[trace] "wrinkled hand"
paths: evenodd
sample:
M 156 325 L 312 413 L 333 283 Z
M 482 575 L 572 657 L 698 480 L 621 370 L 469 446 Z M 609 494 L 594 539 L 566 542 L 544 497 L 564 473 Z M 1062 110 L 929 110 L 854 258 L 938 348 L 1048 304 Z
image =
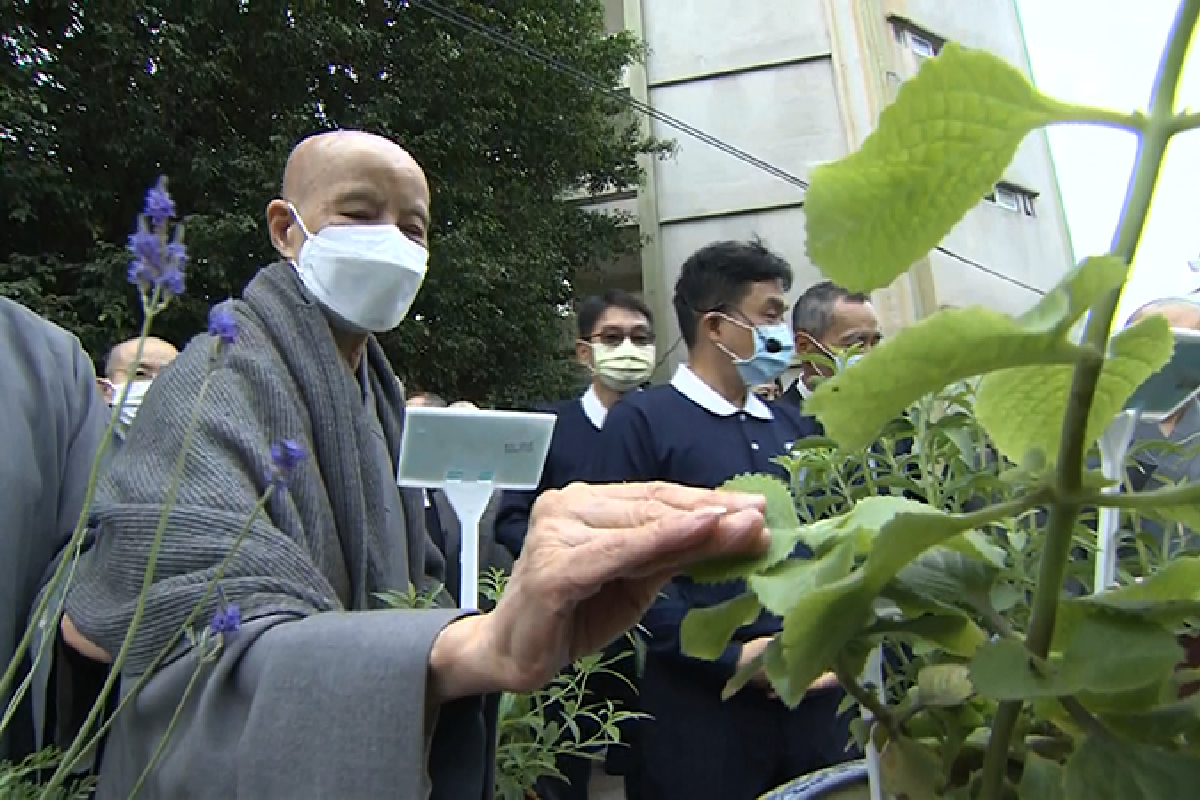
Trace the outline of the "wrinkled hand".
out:
M 572 660 L 598 650 L 637 624 L 666 582 L 684 566 L 714 557 L 761 552 L 766 547 L 761 498 L 664 484 L 633 484 L 594 486 L 579 484 L 544 494 L 534 506 L 524 547 L 497 607 L 491 613 L 450 625 L 436 642 L 430 659 L 435 681 L 452 670 L 456 641 L 473 641 L 473 657 L 489 665 L 489 676 L 466 683 L 442 680 L 439 693 L 443 698 L 486 690 L 528 691 L 543 685 Z

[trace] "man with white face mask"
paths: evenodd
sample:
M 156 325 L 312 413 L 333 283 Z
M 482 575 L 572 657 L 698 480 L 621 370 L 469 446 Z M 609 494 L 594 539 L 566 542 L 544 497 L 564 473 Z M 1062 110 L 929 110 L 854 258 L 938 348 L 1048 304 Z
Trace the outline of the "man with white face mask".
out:
M 133 339 L 121 343 L 112 348 L 105 362 L 105 376 L 96 380 L 107 404 L 114 406 L 124 394 L 114 445 L 122 441 L 138 410 L 151 383 L 163 369 L 177 357 L 178 351 L 173 345 L 157 337 L 150 336 L 145 339 L 140 357 L 134 364 L 139 340 Z
M 68 598 L 62 636 L 75 650 L 101 661 L 121 651 L 128 686 L 169 652 L 136 701 L 115 719 L 101 769 L 97 800 L 128 797 L 136 782 L 142 798 L 256 798 L 393 797 L 442 800 L 491 797 L 495 693 L 540 687 L 573 658 L 598 650 L 633 625 L 673 570 L 718 554 L 761 552 L 765 545 L 760 499 L 669 486 L 575 487 L 543 497 L 534 510 L 524 551 L 497 607 L 484 615 L 456 609 L 375 610 L 377 592 L 429 587 L 444 574 L 442 555 L 427 541 L 420 491 L 397 489 L 395 476 L 404 416 L 400 385 L 375 337 L 403 321 L 426 274 L 430 195 L 423 171 L 409 154 L 386 138 L 348 130 L 312 136 L 296 146 L 285 169 L 281 195 L 267 207 L 267 221 L 280 261 L 262 269 L 155 382 L 123 447 L 105 473 L 93 511 L 97 546 L 83 558 Z M 172 642 L 193 611 L 222 638 L 219 654 Z M 152 584 L 138 601 L 160 519 L 166 519 Z M 215 592 L 207 588 L 219 568 L 224 576 Z M 178 487 L 168 517 L 162 503 Z
M 515 555 L 520 554 L 528 525 L 530 510 L 536 497 L 547 490 L 560 489 L 574 482 L 587 479 L 586 467 L 609 411 L 624 395 L 648 382 L 655 366 L 655 339 L 651 312 L 642 300 L 624 291 L 615 289 L 588 298 L 580 305 L 576 314 L 578 333 L 575 349 L 576 359 L 592 375 L 588 387 L 582 396 L 538 409 L 556 413 L 558 419 L 538 490 L 530 492 L 507 492 L 497 522 L 497 540 Z

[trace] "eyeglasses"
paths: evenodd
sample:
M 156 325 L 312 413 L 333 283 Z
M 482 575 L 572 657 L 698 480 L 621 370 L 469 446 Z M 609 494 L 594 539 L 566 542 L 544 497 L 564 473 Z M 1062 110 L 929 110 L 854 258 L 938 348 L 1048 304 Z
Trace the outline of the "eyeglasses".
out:
M 597 342 L 606 346 L 613 347 L 621 345 L 627 340 L 638 346 L 646 346 L 655 344 L 655 336 L 653 332 L 643 329 L 637 329 L 630 331 L 619 329 L 606 329 L 586 338 L 590 342 Z

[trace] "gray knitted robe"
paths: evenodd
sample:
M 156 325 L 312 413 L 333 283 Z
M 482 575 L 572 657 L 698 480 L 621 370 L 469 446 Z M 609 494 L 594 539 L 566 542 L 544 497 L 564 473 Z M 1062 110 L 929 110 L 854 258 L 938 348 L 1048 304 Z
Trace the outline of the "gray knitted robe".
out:
M 374 409 L 365 407 L 363 385 L 340 357 L 323 312 L 308 298 L 289 263 L 277 263 L 261 271 L 232 306 L 239 331 L 232 345 L 199 335 L 153 384 L 92 508 L 98 539 L 68 597 L 67 610 L 81 634 L 116 654 L 132 624 L 152 542 L 185 444 L 187 451 L 142 619 L 135 629 L 121 673 L 125 692 L 164 650 L 171 653 L 112 729 L 100 771 L 99 800 L 126 798 L 161 739 L 194 674 L 200 675 L 156 765 L 138 795 L 142 798 L 254 798 L 425 798 L 461 800 L 490 797 L 492 732 L 481 698 L 426 709 L 427 658 L 434 638 L 460 612 L 368 610 L 374 591 L 425 584 L 443 571 L 440 553 L 427 545 L 420 495 L 405 491 L 400 502 L 393 476 L 404 415 L 398 382 L 373 338 L 364 357 Z M 193 648 L 171 644 L 276 473 L 270 445 L 292 439 L 311 453 L 253 522 L 220 581 L 220 602 L 239 606 L 243 621 L 214 662 L 205 664 Z M 216 596 L 202 606 L 195 628 L 204 628 L 218 607 Z M 392 464 L 379 464 L 376 425 L 383 430 Z M 402 535 L 383 519 L 387 509 L 402 509 Z

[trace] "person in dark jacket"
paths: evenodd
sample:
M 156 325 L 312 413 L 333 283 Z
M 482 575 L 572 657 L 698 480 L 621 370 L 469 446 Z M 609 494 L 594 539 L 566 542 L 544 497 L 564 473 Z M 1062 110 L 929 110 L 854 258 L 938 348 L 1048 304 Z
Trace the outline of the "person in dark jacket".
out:
M 842 353 L 851 350 L 867 352 L 882 340 L 879 320 L 868 295 L 851 292 L 829 281 L 822 281 L 812 286 L 801 295 L 793 308 L 792 323 L 797 353 L 802 359 L 805 354 L 818 354 L 836 361 Z M 781 399 L 799 408 L 811 391 L 813 378 L 828 377 L 831 373 L 828 368 L 809 361 L 802 361 Z
M 542 409 L 557 414 L 557 422 L 538 488 L 528 492 L 506 492 L 496 519 L 496 539 L 515 556 L 521 552 L 533 503 L 545 491 L 563 488 L 573 482 L 588 480 L 587 463 L 598 445 L 608 412 L 625 396 L 638 390 L 650 377 L 655 365 L 655 336 L 651 312 L 642 300 L 620 289 L 586 299 L 578 308 L 576 358 L 592 374 L 587 390 L 579 397 Z M 612 661 L 611 672 L 593 673 L 584 703 L 590 705 L 611 701 L 616 708 L 631 709 L 636 706 L 636 659 L 631 641 L 622 638 L 606 649 L 605 656 Z M 583 757 L 564 756 L 556 764 L 564 779 L 553 778 L 540 781 L 537 791 L 542 800 L 586 800 L 593 761 Z M 631 746 L 634 725 L 622 725 L 622 740 L 626 747 L 609 749 L 608 771 L 628 776 L 631 768 L 627 747 Z M 636 789 L 627 779 L 627 793 L 632 798 Z
M 816 424 L 788 403 L 763 401 L 750 388 L 776 379 L 791 362 L 794 346 L 786 296 L 794 276 L 788 263 L 758 242 L 719 242 L 700 249 L 683 264 L 672 301 L 689 356 L 670 383 L 629 397 L 612 409 L 603 431 L 593 476 L 600 481 L 669 481 L 697 487 L 717 487 L 736 475 L 750 472 L 787 476 L 775 458 L 788 452 L 794 442 L 817 432 Z M 812 685 L 807 698 L 793 711 L 775 697 L 762 674 L 731 699 L 722 700 L 722 688 L 738 669 L 754 660 L 781 629 L 781 619 L 767 612 L 739 630 L 720 658 L 708 662 L 682 653 L 679 629 L 688 610 L 719 605 L 746 590 L 743 581 L 704 586 L 682 576 L 672 581 L 642 620 L 649 639 L 639 699 L 648 717 L 638 728 L 640 797 L 656 800 L 752 800 L 775 785 L 847 758 L 848 719 L 837 714 L 842 694 L 829 672 Z

